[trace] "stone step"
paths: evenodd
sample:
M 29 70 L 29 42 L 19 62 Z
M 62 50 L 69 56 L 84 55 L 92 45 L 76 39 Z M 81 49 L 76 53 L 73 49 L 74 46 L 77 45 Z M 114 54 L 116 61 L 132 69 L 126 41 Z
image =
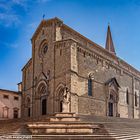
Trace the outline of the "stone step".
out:
M 93 129 L 90 127 L 81 127 L 83 128 L 79 127 L 71 128 L 72 127 L 67 128 L 69 127 L 54 127 L 40 128 L 31 128 L 30 126 L 29 130 L 30 130 L 32 134 L 51 134 L 49 133 L 54 134 L 63 134 L 61 133 L 65 134 L 69 133 L 67 134 L 79 134 L 77 133 L 89 134 L 93 133 Z
M 42 138 L 40 137 L 44 138 L 42 137 L 47 138 L 51 137 L 55 138 L 56 137 L 57 138 L 58 136 L 58 140 L 60 138 L 61 139 L 66 138 L 64 139 L 68 138 L 66 139 L 72 139 L 70 138 L 75 139 L 81 139 L 86 138 L 84 139 L 88 138 L 97 139 L 95 140 L 102 139 L 111 139 L 126 140 L 130 140 L 131 139 L 132 140 L 140 138 L 140 133 L 139 135 L 135 135 L 125 136 L 113 136 L 113 137 L 108 135 L 104 136 L 106 135 L 33 135 L 33 138 L 40 138 L 38 137 Z
M 49 117 L 49 121 L 53 122 L 56 121 L 54 122 L 58 121 L 57 122 L 63 121 L 61 122 L 66 121 L 68 122 L 71 121 L 69 122 L 74 121 L 80 121 L 80 118 L 78 117 L 66 117 L 68 116 L 62 117 L 63 116 L 59 117 L 51 116 L 53 117 Z
M 102 122 L 136 122 L 140 123 L 140 119 L 132 119 L 126 118 L 112 117 L 97 116 L 89 115 L 79 115 L 82 120 L 87 121 Z
M 113 130 L 115 129 L 111 130 L 105 129 L 109 132 L 114 133 L 140 133 L 140 129 L 139 131 L 132 130 L 128 131 L 130 130 L 122 130 L 124 131 L 118 130 Z
M 74 121 L 68 121 L 58 122 L 44 121 L 30 122 L 32 121 L 25 123 L 27 124 L 70 124 L 68 125 L 73 124 L 85 124 L 98 125 L 102 126 L 104 125 L 92 122 L 90 123 L 91 122 L 86 122 L 76 121 L 78 122 Z
M 80 140 L 84 139 L 93 140 L 114 140 L 116 139 L 109 137 L 111 136 L 104 137 L 104 134 L 103 136 L 95 135 L 33 135 L 32 139 L 35 140 L 39 140 L 39 139 L 43 140 L 47 140 L 45 139 L 50 140 L 50 139 L 53 140 L 51 139 L 56 140 Z
M 136 138 L 140 138 L 140 134 L 138 135 L 133 135 L 121 136 L 114 136 L 115 139 L 123 140 L 121 139 L 125 140 L 129 138 L 131 138 L 131 139 L 135 137 Z
M 57 112 L 53 114 L 55 117 L 76 117 L 76 114 L 74 113 L 65 113 L 61 112 L 63 113 L 58 112 L 57 114 Z
M 27 124 L 29 128 L 30 127 L 47 127 L 51 126 L 58 127 L 89 127 L 87 126 L 92 127 L 100 128 L 99 127 L 99 125 L 95 124 L 86 123 L 78 122 L 80 123 L 76 122 L 77 123 L 69 122 L 64 122 L 66 123 L 60 122 L 56 122 L 58 123 L 52 122 L 47 122 L 49 123 L 46 122 L 42 123 L 41 121 L 40 123 L 38 122 L 36 123 L 29 123 Z

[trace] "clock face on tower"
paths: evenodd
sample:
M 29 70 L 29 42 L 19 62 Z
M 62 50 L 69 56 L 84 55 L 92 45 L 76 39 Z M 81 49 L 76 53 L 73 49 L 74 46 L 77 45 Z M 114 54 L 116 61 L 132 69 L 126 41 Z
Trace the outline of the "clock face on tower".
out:
M 48 50 L 48 46 L 49 45 L 45 44 L 41 46 L 39 52 L 39 57 L 44 57 Z

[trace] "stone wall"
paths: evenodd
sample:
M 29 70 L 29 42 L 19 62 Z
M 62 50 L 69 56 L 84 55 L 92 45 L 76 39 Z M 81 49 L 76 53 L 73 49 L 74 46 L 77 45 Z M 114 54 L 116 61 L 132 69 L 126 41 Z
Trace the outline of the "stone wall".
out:
M 32 79 L 33 74 L 32 65 L 32 59 L 30 59 L 23 69 L 22 78 L 22 96 L 21 111 L 22 109 L 21 114 L 22 117 L 27 117 L 28 112 L 27 107 L 28 109 L 27 104 L 27 99 L 30 99 L 31 115 L 32 115 L 32 106 L 31 108 L 32 104 L 32 90 L 33 86 Z
M 18 118 L 22 117 L 21 116 L 21 96 L 20 92 L 19 94 L 16 92 L 5 90 L 0 90 L 0 120 L 3 119 L 13 119 L 14 117 L 14 109 L 17 109 L 18 111 Z M 5 95 L 9 97 L 8 98 L 4 98 Z M 15 100 L 15 97 L 19 99 Z
M 139 89 L 137 91 L 137 99 L 138 101 L 139 99 L 139 90 L 140 92 L 139 85 L 140 81 L 139 76 L 140 76 L 135 70 L 131 69 L 129 65 L 122 60 L 116 57 L 110 55 L 106 55 L 107 53 L 106 51 L 101 49 L 98 47 L 93 42 L 92 47 L 89 40 L 87 40 L 81 35 L 71 29 L 70 29 L 64 25 L 62 29 L 64 29 L 61 31 L 64 39 L 72 38 L 76 42 L 77 42 L 75 46 L 76 51 L 71 52 L 71 55 L 73 59 L 71 63 L 75 69 L 76 70 L 72 70 L 73 74 L 71 74 L 71 93 L 75 93 L 79 96 L 78 101 L 78 111 L 79 113 L 100 115 L 104 115 L 106 114 L 105 110 L 106 99 L 105 82 L 111 78 L 115 77 L 120 85 L 119 96 L 120 99 L 118 105 L 118 112 L 120 115 L 120 117 L 133 118 L 133 117 L 138 118 L 139 114 L 139 101 L 138 102 L 138 106 L 136 107 L 135 108 L 134 101 L 135 103 L 134 93 L 135 89 Z M 88 89 L 88 77 L 90 73 L 94 73 L 93 95 L 94 96 L 90 97 L 87 95 Z M 129 91 L 129 106 L 126 102 L 126 94 L 127 88 Z M 90 102 L 94 104 L 94 108 L 90 103 Z M 137 83 L 135 80 L 132 79 L 137 79 Z M 104 109 L 101 107 L 104 106 Z

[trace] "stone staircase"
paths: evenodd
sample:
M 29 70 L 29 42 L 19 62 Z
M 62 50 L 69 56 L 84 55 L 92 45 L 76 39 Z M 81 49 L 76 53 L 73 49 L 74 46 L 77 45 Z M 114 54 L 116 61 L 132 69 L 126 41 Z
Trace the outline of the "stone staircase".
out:
M 3 131 L 0 131 L 0 140 L 11 140 L 15 139 L 17 140 L 25 138 L 27 139 L 28 137 L 28 139 L 31 138 L 31 133 L 27 128 L 25 124 L 26 123 L 21 122 L 21 120 L 8 120 L 10 121 L 3 122 L 7 128 L 7 130 L 4 129 Z M 16 128 L 17 126 L 17 129 L 14 128 L 14 129 L 11 127 L 13 124 Z M 12 125 L 10 126 L 8 125 Z
M 111 137 L 116 139 L 117 140 L 140 140 L 140 119 L 133 119 L 121 118 L 111 117 L 107 117 L 91 116 L 81 115 L 80 117 L 82 121 L 89 122 L 93 122 L 100 123 L 100 124 L 104 125 L 105 130 L 108 132 Z M 99 134 L 98 138 L 102 137 L 102 135 Z M 107 136 L 103 136 L 104 138 L 108 139 Z
M 7 131 L 6 135 L 1 131 L 0 132 L 0 140 L 5 140 L 4 136 L 23 136 L 26 135 L 28 139 L 37 140 L 57 140 L 83 140 L 81 139 L 95 140 L 140 140 L 140 120 L 136 119 L 125 119 L 121 118 L 105 117 L 89 116 L 85 115 L 81 115 L 77 116 L 76 114 L 72 113 L 68 114 L 62 113 L 57 113 L 52 116 L 50 116 L 45 118 L 45 117 L 41 120 L 31 120 L 28 122 L 23 121 L 21 124 L 21 120 L 17 120 L 14 124 L 15 119 L 11 122 L 6 121 L 6 124 L 5 122 L 1 122 L 0 127 L 3 123 L 3 125 L 7 124 L 9 128 L 9 126 L 15 124 L 13 125 L 18 125 L 17 130 L 12 130 L 9 132 Z M 28 124 L 28 129 L 26 125 L 26 124 Z
M 52 115 L 54 116 L 50 116 L 49 119 L 47 117 L 47 121 L 43 122 L 37 122 L 29 123 L 27 124 L 28 128 L 34 136 L 35 135 L 40 135 L 44 134 L 46 135 L 51 134 L 55 135 L 62 134 L 66 135 L 80 134 L 84 134 L 88 135 L 89 134 L 93 134 L 95 130 L 96 131 L 102 128 L 97 124 L 89 123 L 88 123 L 80 121 L 80 117 L 78 115 L 77 117 L 75 113 L 56 113 Z
M 40 132 L 35 132 L 33 136 L 33 139 L 37 140 L 41 139 L 49 139 L 76 140 L 86 139 L 97 140 L 140 140 L 140 120 L 136 119 L 112 118 L 114 117 L 99 117 L 95 116 L 79 115 L 78 117 L 74 114 L 70 117 L 76 117 L 74 121 L 69 121 L 71 120 L 69 115 L 67 116 L 64 115 L 66 114 L 57 114 L 50 118 L 51 122 L 52 123 L 41 122 L 37 122 L 34 126 L 35 128 L 38 124 L 38 127 L 43 126 L 45 123 L 45 129 L 48 128 L 54 129 L 59 131 L 49 131 L 47 131 L 42 133 Z M 89 131 L 85 131 L 86 129 L 91 130 Z M 62 129 L 62 131 L 59 130 Z M 74 127 L 74 132 L 73 130 Z

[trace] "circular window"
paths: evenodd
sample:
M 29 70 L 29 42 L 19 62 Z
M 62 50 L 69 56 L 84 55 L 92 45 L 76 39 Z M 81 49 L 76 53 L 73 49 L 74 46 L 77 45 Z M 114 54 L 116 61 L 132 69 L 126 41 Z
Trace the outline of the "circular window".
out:
M 47 53 L 48 47 L 48 45 L 46 44 L 44 45 L 42 45 L 41 49 L 40 47 L 39 56 L 41 57 L 45 57 L 43 56 Z

